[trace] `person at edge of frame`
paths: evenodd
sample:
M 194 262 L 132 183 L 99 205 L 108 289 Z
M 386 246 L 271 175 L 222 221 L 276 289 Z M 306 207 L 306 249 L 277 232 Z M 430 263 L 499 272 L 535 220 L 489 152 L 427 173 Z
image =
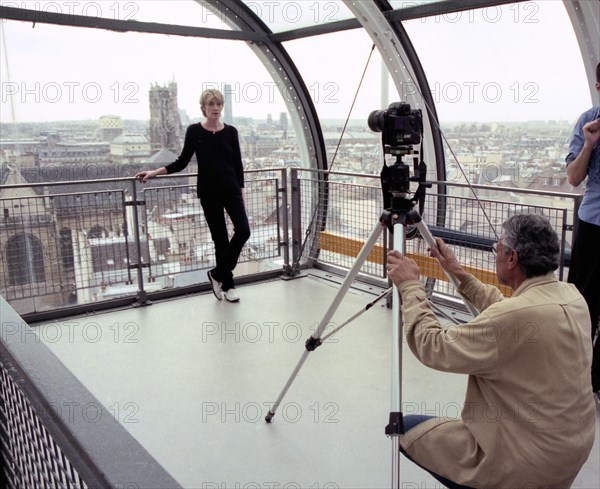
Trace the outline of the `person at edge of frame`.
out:
M 219 301 L 224 298 L 230 302 L 238 302 L 240 298 L 235 289 L 233 273 L 243 247 L 250 236 L 250 228 L 245 208 L 243 192 L 244 184 L 244 174 L 238 132 L 234 126 L 223 123 L 220 119 L 225 101 L 222 93 L 215 89 L 207 89 L 200 96 L 200 107 L 206 121 L 190 125 L 187 129 L 181 154 L 174 162 L 155 170 L 138 172 L 135 176 L 143 182 L 158 175 L 166 175 L 181 171 L 186 168 L 195 152 L 198 163 L 197 195 L 200 200 L 215 248 L 216 267 L 206 272 L 214 294 Z M 234 226 L 234 233 L 230 241 L 225 219 L 224 210 L 229 216 Z
M 589 312 L 585 300 L 574 285 L 557 280 L 554 273 L 559 263 L 559 241 L 556 233 L 544 217 L 533 214 L 519 214 L 504 221 L 500 238 L 494 246 L 498 282 L 513 289 L 511 298 L 505 298 L 497 287 L 484 284 L 463 269 L 450 248 L 439 237 L 429 253 L 460 282 L 459 290 L 481 313 L 468 323 L 448 328 L 441 326 L 428 301 L 426 291 L 419 278 L 420 272 L 417 264 L 397 251 L 388 252 L 387 273 L 399 290 L 406 340 L 411 350 L 424 365 L 440 371 L 468 374 L 468 383 L 460 419 L 417 415 L 405 415 L 400 444 L 402 453 L 451 489 L 511 488 L 569 488 L 589 456 L 594 442 L 596 407 L 590 383 L 591 347 Z
M 578 211 L 578 222 L 573 240 L 568 278 L 567 280 L 575 285 L 586 299 L 592 320 L 591 336 L 597 338 L 600 333 L 600 254 L 597 249 L 600 241 L 600 103 L 583 113 L 575 126 L 566 159 L 568 183 L 577 187 L 588 177 L 583 199 Z M 600 339 L 595 340 L 592 368 L 592 385 L 600 400 Z M 600 95 L 600 62 L 596 67 L 596 89 Z

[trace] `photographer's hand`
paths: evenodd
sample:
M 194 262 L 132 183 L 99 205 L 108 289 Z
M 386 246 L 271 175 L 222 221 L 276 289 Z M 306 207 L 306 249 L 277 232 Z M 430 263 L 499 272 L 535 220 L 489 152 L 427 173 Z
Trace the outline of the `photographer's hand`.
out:
M 455 276 L 460 283 L 468 274 L 462 267 L 450 247 L 440 238 L 436 238 L 436 245 L 430 248 L 429 249 L 430 255 L 438 260 L 440 264 L 446 271 Z
M 403 255 L 398 250 L 392 250 L 387 254 L 388 261 L 386 266 L 389 277 L 396 286 L 405 281 L 412 280 L 419 280 L 420 270 L 415 261 Z

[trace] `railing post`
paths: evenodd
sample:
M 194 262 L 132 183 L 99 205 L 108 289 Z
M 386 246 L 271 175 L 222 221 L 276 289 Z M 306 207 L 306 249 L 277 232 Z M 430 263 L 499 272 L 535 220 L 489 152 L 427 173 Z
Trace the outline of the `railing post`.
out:
M 133 227 L 135 243 L 137 255 L 137 263 L 129 266 L 137 269 L 138 288 L 137 297 L 137 305 L 141 306 L 150 304 L 147 298 L 147 294 L 144 288 L 144 284 L 142 256 L 142 249 L 140 232 L 139 213 L 138 215 L 139 207 L 137 206 L 145 206 L 145 200 L 138 201 L 137 194 L 137 180 L 132 180 L 132 202 L 129 204 L 133 206 Z
M 279 248 L 283 250 L 284 265 L 283 269 L 283 273 L 288 276 L 291 276 L 290 256 L 289 249 L 290 245 L 289 238 L 289 227 L 288 204 L 288 193 L 287 170 L 285 167 L 280 170 L 280 185 L 277 192 L 281 194 L 281 207 L 278 201 L 278 220 L 279 229 L 282 229 L 283 236 L 279 243 Z M 283 222 L 279 223 L 279 219 L 280 215 Z M 279 209 L 283 210 L 279 213 Z
M 579 194 L 573 198 L 573 223 L 570 225 L 563 226 L 564 229 L 562 238 L 563 246 L 560 262 L 559 277 L 560 281 L 564 279 L 564 262 L 566 235 L 566 231 L 571 231 L 571 251 L 569 263 L 569 269 L 572 258 L 572 250 L 574 242 L 578 232 L 579 224 L 578 211 L 583 200 L 583 194 Z M 566 222 L 566 210 L 565 215 L 564 222 Z
M 577 234 L 579 226 L 579 222 L 578 213 L 580 207 L 583 200 L 583 194 L 576 196 L 574 199 L 573 217 L 572 234 L 572 241 L 574 241 L 574 238 Z
M 559 280 L 562 281 L 564 280 L 564 269 L 566 249 L 566 234 L 569 227 L 566 223 L 567 223 L 568 209 L 563 210 L 562 220 L 563 224 L 561 233 L 559 247 L 560 245 L 559 264 L 559 270 L 558 268 L 559 276 Z
M 299 177 L 299 173 L 297 168 L 291 168 L 291 198 L 292 252 L 292 268 L 289 274 L 294 275 L 298 273 L 299 264 L 301 259 L 300 253 L 302 238 L 302 224 L 301 201 L 301 193 Z

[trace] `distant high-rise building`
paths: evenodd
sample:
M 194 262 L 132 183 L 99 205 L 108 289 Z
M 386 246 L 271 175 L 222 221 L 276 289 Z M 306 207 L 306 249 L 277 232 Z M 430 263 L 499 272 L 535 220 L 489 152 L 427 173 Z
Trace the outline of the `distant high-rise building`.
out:
M 279 120 L 280 126 L 280 127 L 283 131 L 287 131 L 288 125 L 287 113 L 286 112 L 282 112 L 281 111 Z
M 232 125 L 233 123 L 233 110 L 232 112 L 233 101 L 231 85 L 226 83 L 224 86 L 224 96 L 225 100 L 223 121 L 227 124 Z
M 282 137 L 283 140 L 287 139 L 287 134 L 288 124 L 287 113 L 281 111 L 280 116 L 279 122 L 280 124 L 280 128 L 283 132 Z
M 156 152 L 164 148 L 177 154 L 181 151 L 182 129 L 177 99 L 177 83 L 173 81 L 166 86 L 160 86 L 157 84 L 151 86 L 149 93 L 150 115 L 150 129 L 149 127 L 151 151 Z

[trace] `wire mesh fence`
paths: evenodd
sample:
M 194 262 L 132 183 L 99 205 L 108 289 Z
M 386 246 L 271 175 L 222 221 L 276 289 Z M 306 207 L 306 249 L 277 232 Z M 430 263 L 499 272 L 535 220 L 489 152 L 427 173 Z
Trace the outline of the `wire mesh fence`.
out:
M 560 279 L 564 277 L 564 257 L 568 253 L 575 202 L 573 198 L 524 191 L 514 195 L 514 189 L 491 188 L 481 192 L 482 198 L 471 197 L 465 191 L 453 192 L 453 186 L 444 182 L 444 193 L 434 187 L 435 192 L 429 191 L 423 202 L 422 218 L 434 236 L 442 237 L 453 249 L 458 259 L 467 269 L 485 282 L 497 284 L 495 277 L 495 257 L 491 248 L 501 234 L 502 223 L 513 214 L 534 213 L 545 216 L 558 234 L 561 245 L 561 266 L 557 272 Z M 348 269 L 354 264 L 355 258 L 384 211 L 381 187 L 377 176 L 298 170 L 301 175 L 299 182 L 302 228 L 305 237 L 314 235 L 316 246 L 303 246 L 303 258 L 316 266 L 333 266 Z M 428 245 L 417 235 L 406 243 L 406 253 L 417 260 L 421 268 L 422 277 L 434 291 L 455 297 L 459 297 L 452 285 L 446 281 L 442 270 L 438 263 L 428 257 Z M 361 269 L 362 274 L 378 278 L 386 278 L 384 263 L 390 240 L 384 231 Z M 416 235 L 407 226 L 407 237 Z M 319 191 L 325 198 L 315 198 Z M 432 283 L 431 277 L 439 279 Z
M 178 282 L 174 278 L 175 274 L 191 273 L 213 268 L 216 264 L 213 243 L 200 201 L 195 197 L 195 185 L 178 185 L 169 187 L 161 187 L 145 189 L 143 195 L 146 211 L 141 218 L 142 226 L 142 241 L 148 251 L 150 268 L 149 276 L 153 281 L 163 277 L 167 286 L 176 286 Z M 262 260 L 273 260 L 281 256 L 280 243 L 285 216 L 278 190 L 279 178 L 259 178 L 247 181 L 245 189 L 245 203 L 251 231 L 251 237 L 243 248 L 238 263 L 258 262 Z M 229 237 L 233 235 L 234 229 L 229 217 L 225 214 Z
M 116 298 L 136 297 L 140 290 L 151 292 L 207 282 L 206 271 L 215 265 L 214 247 L 201 205 L 195 194 L 195 174 L 157 179 L 152 187 L 140 189 L 138 182 L 129 178 L 46 185 L 40 184 L 5 186 L 0 203 L 3 212 L 0 221 L 0 275 L 1 279 L 0 292 L 20 314 L 72 306 L 79 306 Z M 282 266 L 282 246 L 287 229 L 287 205 L 281 188 L 285 189 L 284 171 L 252 171 L 246 181 L 245 202 L 252 235 L 242 250 L 236 274 L 247 275 Z M 228 233 L 233 234 L 233 227 L 227 216 Z M 120 186 L 120 190 L 103 190 L 107 186 Z
M 14 186 L 0 200 L 3 213 L 0 221 L 1 257 L 0 263 L 1 293 L 21 313 L 83 305 L 114 298 L 139 296 L 141 290 L 150 292 L 187 286 L 207 282 L 206 271 L 215 266 L 214 247 L 201 205 L 195 194 L 194 174 L 160 178 L 141 190 L 133 179 L 87 181 L 83 190 L 74 192 L 73 184 Z M 294 255 L 305 264 L 350 269 L 356 256 L 384 213 L 379 176 L 300 169 L 292 169 L 291 207 L 288 209 L 288 186 L 285 170 L 251 170 L 246 180 L 245 201 L 252 235 L 243 249 L 236 274 L 249 275 L 286 266 L 288 253 L 288 227 L 294 231 L 293 246 L 301 250 Z M 574 211 L 574 197 L 491 187 L 480 188 L 477 199 L 459 185 L 438 183 L 423 201 L 423 219 L 434 235 L 442 237 L 453 246 L 459 260 L 481 278 L 494 283 L 494 259 L 490 246 L 497 240 L 503 220 L 517 213 L 538 213 L 548 217 L 561 239 L 562 258 L 568 254 Z M 362 268 L 361 274 L 385 282 L 385 256 L 390 235 L 384 230 Z M 444 278 L 438 265 L 427 258 L 427 245 L 418 237 L 407 242 L 405 251 L 419 261 L 424 277 Z M 434 290 L 454 296 L 455 292 L 445 280 L 436 280 Z M 228 220 L 230 236 L 234 230 Z M 104 189 L 110 183 L 112 190 Z
M 0 411 L 2 418 L 0 429 L 1 455 L 3 459 L 4 487 L 12 489 L 27 488 L 63 488 L 86 489 L 88 486 L 41 421 L 30 401 L 2 364 L 0 364 Z
M 369 179 L 364 184 L 355 184 L 338 179 L 325 179 L 322 173 L 304 173 L 300 180 L 301 226 L 304 230 L 303 258 L 314 259 L 318 263 L 325 263 L 346 269 L 351 267 L 357 253 L 374 228 L 379 225 L 379 219 L 383 210 L 379 197 L 380 191 L 376 186 L 367 184 Z M 373 255 L 365 262 L 361 273 L 378 277 L 384 277 L 382 262 Z M 385 236 L 379 238 L 377 246 L 383 250 Z M 322 198 L 315 197 L 320 189 Z

